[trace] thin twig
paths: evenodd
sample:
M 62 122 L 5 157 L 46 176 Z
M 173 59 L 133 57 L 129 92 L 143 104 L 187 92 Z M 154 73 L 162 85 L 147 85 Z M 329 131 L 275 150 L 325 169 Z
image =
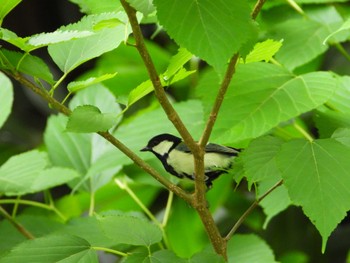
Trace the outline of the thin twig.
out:
M 154 88 L 155 95 L 167 116 L 168 118 L 173 124 L 178 131 L 181 136 L 184 140 L 186 144 L 195 154 L 195 150 L 199 147 L 185 126 L 177 113 L 174 109 L 167 97 L 158 75 L 156 69 L 144 42 L 143 36 L 136 15 L 136 11 L 124 0 L 120 0 L 121 3 L 128 16 L 129 20 L 133 33 L 138 51 L 146 67 L 149 76 Z
M 179 187 L 168 180 L 157 172 L 154 168 L 149 165 L 138 156 L 131 150 L 111 134 L 108 132 L 98 132 L 99 135 L 103 137 L 122 152 L 128 157 L 137 165 L 152 176 L 162 184 L 168 189 L 189 203 L 191 202 L 191 195 L 187 193 Z M 19 74 L 13 74 L 10 72 L 5 72 L 10 76 L 40 96 L 51 105 L 51 107 L 62 113 L 67 116 L 71 115 L 71 110 L 52 97 L 51 97 L 49 93 L 41 89 L 34 84 L 23 76 Z
M 217 95 L 213 106 L 209 117 L 199 143 L 201 147 L 204 147 L 207 143 L 208 141 L 216 120 L 219 111 L 226 93 L 230 83 L 233 75 L 235 72 L 235 67 L 240 54 L 236 53 L 231 59 L 228 65 L 224 78 Z
M 260 202 L 274 190 L 281 185 L 282 185 L 283 181 L 284 180 L 280 180 L 265 193 L 255 201 L 254 202 L 242 215 L 235 224 L 229 232 L 225 238 L 225 240 L 227 240 L 228 241 L 241 225 L 253 210 L 258 206 Z
M 9 214 L 7 212 L 4 208 L 0 206 L 0 214 L 4 216 L 20 233 L 24 236 L 29 239 L 33 239 L 35 238 L 24 226 L 19 223 Z

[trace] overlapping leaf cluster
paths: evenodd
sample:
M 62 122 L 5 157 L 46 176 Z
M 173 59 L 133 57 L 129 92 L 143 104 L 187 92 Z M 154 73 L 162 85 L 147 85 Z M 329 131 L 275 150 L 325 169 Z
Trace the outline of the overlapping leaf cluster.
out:
M 250 16 L 254 1 L 148 0 L 129 0 L 130 5 L 137 10 L 140 23 L 157 22 L 179 47 L 178 52 L 174 54 L 151 43 L 146 43 L 157 68 L 162 85 L 186 90 L 186 101 L 172 103 L 194 138 L 200 136 L 215 99 L 229 59 L 238 52 L 241 56 L 221 108 L 211 137 L 212 141 L 244 149 L 233 171 L 235 181 L 245 178 L 250 186 L 255 185 L 257 199 L 282 179 L 284 183 L 268 195 L 261 203 L 266 216 L 265 225 L 276 215 L 291 205 L 299 206 L 321 234 L 324 252 L 328 238 L 350 209 L 350 81 L 349 72 L 327 71 L 323 62 L 332 46 L 349 59 L 342 43 L 350 40 L 349 21 L 350 8 L 341 1 L 296 1 L 267 3 L 255 23 Z M 161 224 L 154 217 L 152 223 L 142 217 L 139 212 L 144 211 L 125 191 L 116 187 L 113 181 L 115 176 L 126 181 L 146 207 L 150 206 L 163 188 L 155 181 L 135 166 L 132 161 L 95 133 L 108 130 L 132 150 L 136 152 L 155 134 L 176 132 L 164 113 L 148 96 L 154 89 L 134 48 L 127 17 L 118 0 L 97 1 L 73 0 L 86 15 L 80 21 L 60 28 L 53 32 L 21 37 L 7 28 L 0 27 L 1 40 L 12 46 L 11 50 L 0 46 L 0 69 L 9 76 L 30 75 L 52 97 L 72 71 L 88 60 L 97 58 L 96 67 L 75 81 L 67 84 L 67 99 L 76 93 L 68 105 L 72 112 L 69 118 L 60 114 L 49 117 L 44 135 L 44 149 L 34 150 L 11 157 L 0 168 L 0 195 L 7 197 L 0 200 L 1 204 L 22 202 L 9 198 L 44 191 L 47 201 L 44 206 L 30 201 L 22 203 L 35 206 L 18 216 L 18 221 L 35 235 L 36 239 L 27 241 L 6 221 L 0 221 L 0 232 L 12 238 L 0 241 L 0 262 L 41 262 L 43 254 L 46 262 L 98 262 L 96 250 L 123 251 L 118 256 L 126 258 L 126 262 L 222 262 L 221 258 L 204 248 L 209 244 L 203 236 L 203 229 L 193 210 L 180 200 L 175 200 L 168 222 Z M 255 235 L 234 235 L 228 245 L 228 259 L 233 262 L 274 262 L 273 253 L 264 241 Z M 232 178 L 231 174 L 217 181 L 207 195 L 214 214 L 237 198 L 230 185 Z M 13 88 L 7 76 L 0 72 L 0 127 L 4 124 L 12 110 Z M 46 48 L 52 60 L 62 72 L 56 81 L 46 61 L 32 54 L 35 49 Z M 48 189 L 67 183 L 73 193 L 53 201 Z M 0 23 L 21 0 L 0 0 Z M 205 70 L 187 64 L 195 65 L 200 59 L 206 63 Z M 42 207 L 51 212 L 52 218 L 46 220 Z M 109 214 L 99 215 L 104 210 L 114 210 Z M 158 168 L 159 164 L 153 159 L 148 160 Z M 89 210 L 90 217 L 79 217 Z M 161 217 L 166 211 L 162 211 L 156 216 Z

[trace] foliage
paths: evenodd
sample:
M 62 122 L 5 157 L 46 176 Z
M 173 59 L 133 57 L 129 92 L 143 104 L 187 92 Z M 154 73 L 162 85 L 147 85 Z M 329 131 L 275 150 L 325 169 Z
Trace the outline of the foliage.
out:
M 116 262 L 296 262 L 318 262 L 327 257 L 335 230 L 342 232 L 350 206 L 350 72 L 347 66 L 337 66 L 338 59 L 348 66 L 350 59 L 347 49 L 350 38 L 350 8 L 346 1 L 314 0 L 269 1 L 227 0 L 210 1 L 148 0 L 70 0 L 81 10 L 82 18 L 74 23 L 58 26 L 56 30 L 23 37 L 6 25 L 6 19 L 16 13 L 16 7 L 25 4 L 17 0 L 0 0 L 0 126 L 4 131 L 14 115 L 14 82 L 40 96 L 47 106 L 57 111 L 48 115 L 42 143 L 24 150 L 5 148 L 1 143 L 0 190 L 0 236 L 9 237 L 0 239 L 0 262 L 98 262 L 102 252 L 112 254 Z M 194 154 L 197 176 L 193 184 L 168 175 L 152 155 L 137 153 L 151 137 L 161 133 L 179 134 Z M 209 139 L 214 142 L 242 149 L 231 170 L 215 181 L 212 189 L 206 191 L 203 181 L 203 148 Z M 304 232 L 317 230 L 321 238 L 315 251 L 292 245 L 289 229 L 300 243 L 312 238 Z M 308 228 L 287 224 L 296 219 L 288 214 L 297 206 L 311 223 Z M 274 222 L 284 215 L 288 217 L 280 231 Z M 339 259 L 349 260 L 349 243 Z M 88 71 L 81 65 L 93 60 Z M 145 40 L 141 34 L 148 30 L 151 36 Z M 38 50 L 47 52 L 50 59 L 39 54 Z M 58 78 L 53 66 L 60 70 Z

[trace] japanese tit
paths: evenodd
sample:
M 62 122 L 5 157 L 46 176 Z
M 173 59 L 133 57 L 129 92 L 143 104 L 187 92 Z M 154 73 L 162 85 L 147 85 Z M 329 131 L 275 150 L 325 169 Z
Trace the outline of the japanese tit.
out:
M 182 140 L 183 139 L 170 134 L 161 134 L 152 138 L 148 143 L 141 151 L 150 151 L 161 161 L 166 171 L 180 178 L 184 178 L 185 177 L 194 180 L 194 159 L 192 153 Z M 206 187 L 211 188 L 213 180 L 223 173 L 225 173 L 232 166 L 234 158 L 236 157 L 240 150 L 212 143 L 208 143 L 205 148 L 204 160 L 205 178 Z

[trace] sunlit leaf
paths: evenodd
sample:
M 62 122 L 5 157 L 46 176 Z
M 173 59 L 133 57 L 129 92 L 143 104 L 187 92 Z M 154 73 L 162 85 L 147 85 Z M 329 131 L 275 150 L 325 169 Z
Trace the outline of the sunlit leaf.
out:
M 10 113 L 11 113 L 13 100 L 13 89 L 11 81 L 10 81 L 6 75 L 1 72 L 0 73 L 0 88 L 1 86 L 0 93 L 0 128 L 1 128 L 7 119 Z

